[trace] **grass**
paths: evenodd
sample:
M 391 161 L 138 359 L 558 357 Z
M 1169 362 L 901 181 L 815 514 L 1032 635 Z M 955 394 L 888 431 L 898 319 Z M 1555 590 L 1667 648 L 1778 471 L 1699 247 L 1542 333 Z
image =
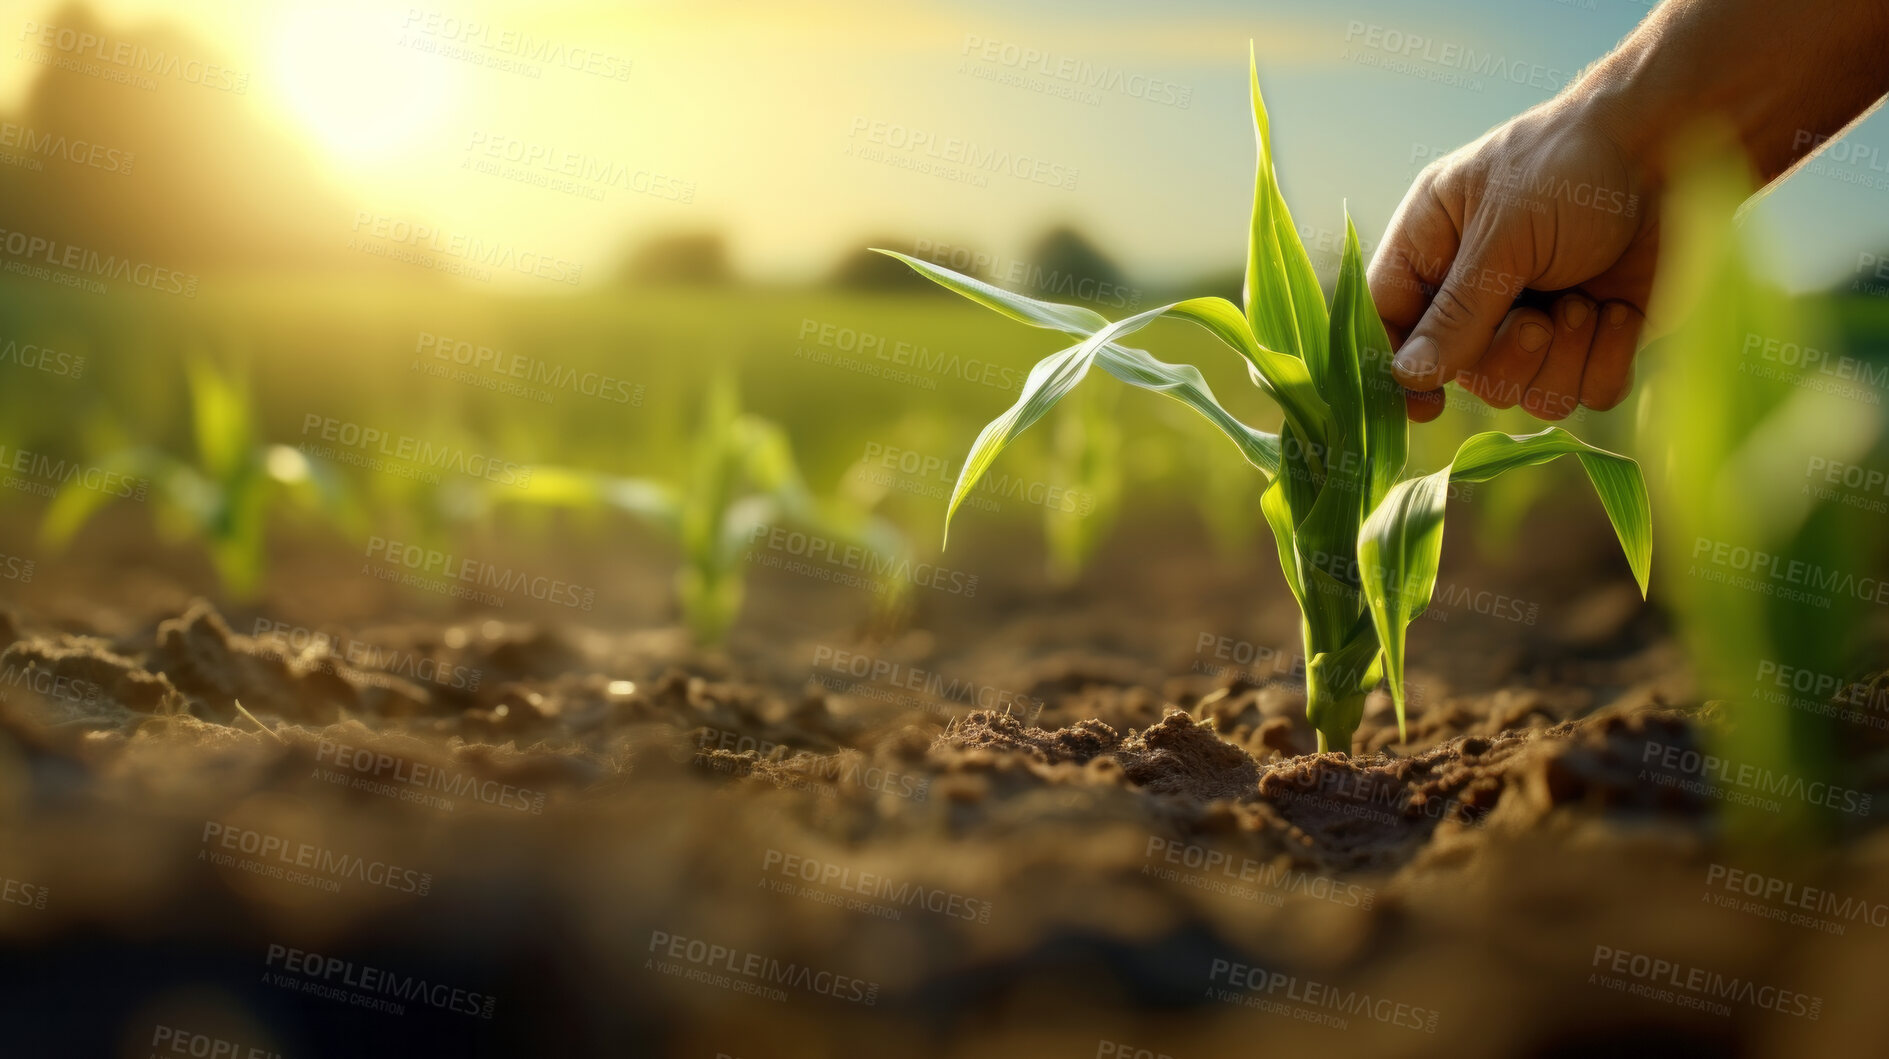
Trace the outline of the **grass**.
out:
M 1242 308 L 1222 298 L 1190 298 L 1111 322 L 1088 308 L 1035 300 L 896 252 L 885 251 L 946 288 L 1009 318 L 1080 340 L 1036 363 L 1016 403 L 984 428 L 970 450 L 946 511 L 946 525 L 1003 449 L 1074 389 L 1096 365 L 1119 380 L 1178 400 L 1209 420 L 1269 482 L 1261 502 L 1286 579 L 1300 608 L 1307 670 L 1307 713 L 1323 749 L 1349 750 L 1369 690 L 1388 684 L 1402 733 L 1405 725 L 1404 640 L 1407 627 L 1427 606 L 1435 588 L 1448 486 L 1453 482 L 1485 482 L 1508 470 L 1575 455 L 1597 491 L 1644 595 L 1651 559 L 1650 505 L 1638 467 L 1631 459 L 1584 443 L 1560 427 L 1522 436 L 1487 431 L 1466 439 L 1442 469 L 1414 475 L 1408 469 L 1409 431 L 1402 390 L 1390 373 L 1391 343 L 1368 293 L 1355 229 L 1347 216 L 1345 254 L 1329 305 L 1293 224 L 1274 171 L 1269 126 L 1254 64 L 1249 69 L 1258 158 Z M 1253 384 L 1280 408 L 1284 421 L 1277 434 L 1251 427 L 1223 407 L 1198 368 L 1159 360 L 1118 341 L 1165 317 L 1194 323 L 1245 358 Z

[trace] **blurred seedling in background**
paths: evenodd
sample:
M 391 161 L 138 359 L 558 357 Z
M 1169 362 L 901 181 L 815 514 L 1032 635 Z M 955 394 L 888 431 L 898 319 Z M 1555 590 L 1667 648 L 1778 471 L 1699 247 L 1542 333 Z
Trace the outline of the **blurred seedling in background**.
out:
M 1751 353 L 1753 339 L 1790 341 L 1852 360 L 1831 325 L 1829 297 L 1788 295 L 1760 274 L 1754 263 L 1770 259 L 1750 225 L 1730 222 L 1752 191 L 1755 179 L 1722 137 L 1704 129 L 1679 157 L 1696 160 L 1675 184 L 1665 211 L 1665 252 L 1654 317 L 1678 322 L 1650 359 L 1659 369 L 1642 389 L 1637 410 L 1648 442 L 1666 458 L 1653 467 L 1663 498 L 1665 545 L 1689 561 L 1669 564 L 1661 582 L 1704 696 L 1726 703 L 1728 725 L 1714 736 L 1726 761 L 1806 784 L 1830 778 L 1843 729 L 1882 704 L 1850 680 L 1881 669 L 1881 657 L 1868 661 L 1865 644 L 1872 611 L 1871 544 L 1881 542 L 1881 514 L 1845 503 L 1856 498 L 1806 473 L 1808 467 L 1861 467 L 1884 438 L 1881 410 L 1812 369 L 1776 373 Z M 1827 829 L 1804 799 L 1780 798 L 1775 813 L 1732 800 L 1725 807 L 1729 833 L 1743 840 L 1807 840 Z M 1761 677 L 1766 672 L 1812 678 L 1805 689 Z
M 1056 422 L 1048 458 L 1048 480 L 1058 487 L 1045 493 L 1043 501 L 1049 577 L 1053 585 L 1072 585 L 1092 560 L 1102 540 L 1116 523 L 1123 491 L 1123 439 L 1116 412 L 1118 393 L 1089 389 L 1073 398 L 1077 407 Z
M 861 551 L 865 569 L 876 572 L 896 570 L 906 554 L 903 538 L 891 524 L 845 496 L 818 499 L 806 485 L 785 432 L 767 419 L 741 411 L 735 388 L 722 379 L 710 387 L 681 478 L 675 482 L 619 476 L 566 467 L 535 465 L 528 488 L 487 487 L 476 494 L 483 502 L 558 507 L 581 511 L 616 510 L 630 515 L 674 540 L 683 554 L 675 589 L 684 620 L 699 643 L 719 644 L 741 611 L 745 570 L 751 554 L 777 527 L 786 527 Z M 877 576 L 880 614 L 893 614 L 904 604 L 908 582 L 895 576 Z
M 342 476 L 334 469 L 290 446 L 260 442 L 256 437 L 248 393 L 243 381 L 223 374 L 206 358 L 189 359 L 185 373 L 190 402 L 194 462 L 153 446 L 127 444 L 110 422 L 98 418 L 89 425 L 90 451 L 105 453 L 96 462 L 97 475 L 75 474 L 61 488 L 46 509 L 41 527 L 42 540 L 52 548 L 64 547 L 85 524 L 117 501 L 149 499 L 160 536 L 172 543 L 194 538 L 204 541 L 221 585 L 232 598 L 251 599 L 260 591 L 265 567 L 265 535 L 270 511 L 285 500 L 304 513 L 355 530 L 361 525 L 359 510 Z
M 1402 388 L 1390 373 L 1390 342 L 1368 292 L 1355 229 L 1347 217 L 1344 257 L 1329 308 L 1280 191 L 1272 160 L 1271 135 L 1254 64 L 1249 79 L 1259 157 L 1244 286 L 1245 311 L 1223 298 L 1194 298 L 1110 322 L 1089 308 L 1030 299 L 910 256 L 883 250 L 941 285 L 1017 321 L 1070 335 L 1080 341 L 1034 365 L 1015 405 L 985 427 L 974 443 L 953 491 L 946 523 L 1005 446 L 1065 397 L 1096 365 L 1125 383 L 1174 397 L 1208 418 L 1271 480 L 1260 505 L 1276 540 L 1279 560 L 1301 611 L 1307 674 L 1307 713 L 1322 749 L 1349 750 L 1369 690 L 1388 682 L 1402 735 L 1405 723 L 1404 640 L 1407 627 L 1428 605 L 1435 587 L 1449 484 L 1487 481 L 1507 470 L 1576 455 L 1600 496 L 1643 594 L 1651 559 L 1650 511 L 1645 485 L 1633 460 L 1586 444 L 1559 427 L 1520 437 L 1491 431 L 1470 437 L 1440 471 L 1407 475 L 1408 425 Z M 1223 409 L 1196 368 L 1164 362 L 1117 341 L 1165 317 L 1201 325 L 1246 359 L 1252 382 L 1282 408 L 1284 423 L 1277 434 L 1251 428 Z

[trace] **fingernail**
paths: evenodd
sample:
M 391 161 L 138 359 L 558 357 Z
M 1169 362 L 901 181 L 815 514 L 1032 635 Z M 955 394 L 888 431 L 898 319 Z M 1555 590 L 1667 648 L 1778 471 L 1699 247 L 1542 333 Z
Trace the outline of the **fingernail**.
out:
M 1607 306 L 1606 315 L 1606 320 L 1609 326 L 1618 327 L 1625 323 L 1628 315 L 1627 307 L 1620 303 L 1613 303 Z
M 1580 328 L 1588 318 L 1589 304 L 1583 300 L 1575 298 L 1565 303 L 1564 312 L 1565 325 L 1571 330 Z
M 1434 371 L 1438 361 L 1438 352 L 1435 342 L 1427 336 L 1418 336 L 1407 342 L 1394 359 L 1394 366 L 1399 373 L 1412 378 L 1426 377 Z
M 1540 351 L 1546 346 L 1551 336 L 1549 329 L 1536 322 L 1530 321 L 1523 324 L 1520 331 L 1519 340 L 1523 349 L 1531 353 Z

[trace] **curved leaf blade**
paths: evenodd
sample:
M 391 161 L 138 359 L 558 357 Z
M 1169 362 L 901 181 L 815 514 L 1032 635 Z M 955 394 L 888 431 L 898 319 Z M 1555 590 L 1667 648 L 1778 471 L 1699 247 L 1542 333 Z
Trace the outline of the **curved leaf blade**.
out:
M 1046 413 L 1085 376 L 1094 359 L 1095 351 L 1087 341 L 1052 354 L 1040 361 L 1030 370 L 1017 401 L 984 427 L 974 442 L 954 486 L 946 513 L 944 541 L 947 545 L 950 524 L 962 502 L 989 468 L 1003 448 Z
M 1016 402 L 980 432 L 954 485 L 946 516 L 946 540 L 955 512 L 1004 447 L 1047 412 L 1083 378 L 1100 356 L 1105 369 L 1124 382 L 1168 395 L 1196 409 L 1229 436 L 1253 464 L 1270 474 L 1279 468 L 1279 441 L 1277 436 L 1247 427 L 1220 406 L 1197 369 L 1164 363 L 1143 352 L 1114 345 L 1112 340 L 1132 333 L 1165 316 L 1192 318 L 1183 302 L 1142 312 L 1102 327 L 1077 345 L 1050 355 L 1033 367 Z
M 1224 298 L 1201 297 L 1178 302 L 1168 308 L 1168 315 L 1198 324 L 1246 358 L 1252 381 L 1270 397 L 1303 435 L 1317 437 L 1324 433 L 1331 413 L 1303 361 L 1259 344 L 1240 309 Z
M 966 298 L 1012 319 L 1033 326 L 1081 336 L 1086 336 L 1107 325 L 1109 321 L 1099 313 L 1085 307 L 1044 301 L 1015 293 L 985 282 L 899 252 L 880 248 L 870 248 L 875 252 L 900 260 L 928 279 Z
M 1470 437 L 1459 448 L 1449 467 L 1395 484 L 1359 530 L 1357 554 L 1363 593 L 1384 653 L 1385 677 L 1391 688 L 1402 737 L 1405 731 L 1404 646 L 1406 627 L 1428 606 L 1434 590 L 1442 543 L 1444 512 L 1450 482 L 1484 482 L 1510 469 L 1538 465 L 1568 454 L 1577 455 L 1600 498 L 1644 596 L 1651 562 L 1651 520 L 1646 488 L 1637 464 L 1629 458 L 1587 444 L 1561 428 L 1553 427 L 1532 435 L 1514 436 L 1492 431 Z
M 1322 288 L 1296 231 L 1278 184 L 1273 156 L 1269 118 L 1258 83 L 1256 53 L 1249 40 L 1249 81 L 1257 151 L 1254 199 L 1243 293 L 1247 316 L 1253 332 L 1262 345 L 1299 357 L 1310 365 L 1323 366 L 1328 356 L 1327 338 L 1328 316 Z M 1315 366 L 1314 379 L 1322 374 Z
M 1190 321 L 1209 331 L 1247 360 L 1251 378 L 1307 435 L 1322 436 L 1328 411 L 1301 359 L 1270 349 L 1256 340 L 1241 311 L 1224 298 L 1204 297 L 1184 300 L 1141 315 L 1151 320 L 1163 315 Z M 1060 331 L 1078 338 L 1087 338 L 1111 324 L 1105 317 L 1085 307 L 1049 302 L 1018 294 L 893 250 L 874 250 L 901 261 L 938 284 L 1011 319 L 1040 328 Z
M 1252 428 L 1236 418 L 1219 404 L 1201 372 L 1193 366 L 1164 362 L 1141 350 L 1110 343 L 1098 354 L 1097 363 L 1112 376 L 1125 383 L 1170 397 L 1194 409 L 1234 442 L 1248 462 L 1270 476 L 1278 474 L 1281 440 L 1278 435 Z
M 1539 465 L 1571 453 L 1579 458 L 1606 511 L 1643 597 L 1647 593 L 1652 551 L 1651 511 L 1646 486 L 1635 460 L 1588 444 L 1562 428 L 1551 427 L 1533 435 L 1517 436 L 1488 431 L 1463 441 L 1452 463 L 1452 482 L 1484 482 L 1514 467 Z

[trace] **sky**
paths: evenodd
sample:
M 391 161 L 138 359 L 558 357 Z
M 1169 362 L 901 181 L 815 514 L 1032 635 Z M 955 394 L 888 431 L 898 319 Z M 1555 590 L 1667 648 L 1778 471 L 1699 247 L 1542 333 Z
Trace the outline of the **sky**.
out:
M 361 209 L 532 246 L 561 259 L 604 263 L 627 241 L 672 231 L 720 228 L 745 273 L 783 279 L 815 274 L 867 241 L 972 247 L 1013 255 L 1051 223 L 1075 222 L 1137 277 L 1173 278 L 1240 264 L 1254 152 L 1244 85 L 1247 41 L 1254 40 L 1274 125 L 1282 182 L 1313 252 L 1341 232 L 1347 204 L 1370 247 L 1423 162 L 1535 103 L 1617 42 L 1648 10 L 1630 0 L 1453 0 L 1323 3 L 1004 0 L 757 3 L 709 0 L 622 3 L 416 3 L 97 0 L 91 7 L 112 28 L 164 23 L 186 32 L 251 80 L 230 105 L 252 107 L 313 146 L 318 167 Z M 1757 212 L 1782 238 L 1779 270 L 1794 285 L 1825 283 L 1854 269 L 1858 253 L 1889 245 L 1889 145 L 1889 120 L 1878 112 L 1826 163 L 1778 188 Z M 1529 76 L 1524 84 L 1432 67 L 1413 73 L 1381 68 L 1360 41 L 1369 33 L 1414 35 L 1496 54 Z M 18 102 L 36 68 L 0 51 L 0 106 Z M 519 60 L 517 41 L 585 60 L 572 67 Z M 12 32 L 56 18 L 56 4 L 26 3 Z M 557 158 L 556 173 L 530 160 Z

